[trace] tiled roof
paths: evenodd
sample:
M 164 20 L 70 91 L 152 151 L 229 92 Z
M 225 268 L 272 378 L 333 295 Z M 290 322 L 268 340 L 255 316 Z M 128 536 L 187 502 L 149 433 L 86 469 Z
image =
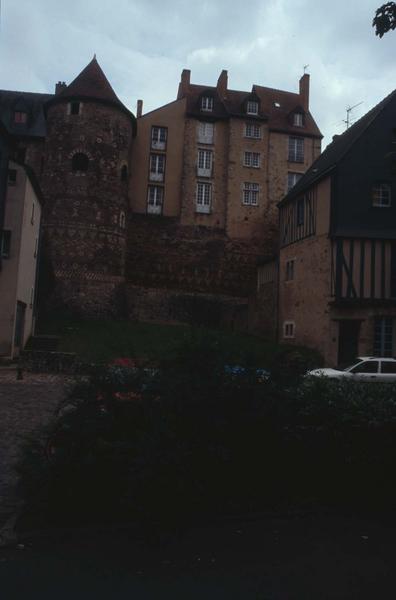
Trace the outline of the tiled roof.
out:
M 33 137 L 45 137 L 46 133 L 46 125 L 43 107 L 45 103 L 54 96 L 50 94 L 0 90 L 0 119 L 8 132 L 13 135 Z M 27 123 L 14 123 L 14 114 L 16 111 L 27 112 Z
M 116 106 L 133 118 L 132 114 L 118 98 L 95 57 L 91 61 L 71 83 L 59 94 L 53 97 L 49 104 L 56 103 L 70 99 L 84 99 L 100 101 L 104 103 Z
M 321 133 L 310 113 L 306 113 L 304 127 L 295 127 L 291 118 L 291 113 L 296 110 L 303 111 L 301 96 L 297 94 L 265 87 L 254 85 L 251 91 L 227 90 L 225 98 L 221 98 L 216 87 L 190 84 L 185 95 L 187 102 L 187 114 L 196 118 L 217 119 L 226 119 L 232 117 L 266 120 L 270 129 L 298 135 L 322 137 Z M 255 96 L 259 101 L 259 112 L 257 116 L 247 115 L 245 106 L 248 99 L 254 99 Z M 202 111 L 200 107 L 201 96 L 211 95 L 214 99 L 213 111 L 208 112 Z
M 309 169 L 281 202 L 281 204 L 301 193 L 316 181 L 320 179 L 332 170 L 369 126 L 376 118 L 390 101 L 396 97 L 396 89 L 385 98 L 341 135 L 335 137 L 333 142 L 329 144 L 321 155 L 316 159 Z

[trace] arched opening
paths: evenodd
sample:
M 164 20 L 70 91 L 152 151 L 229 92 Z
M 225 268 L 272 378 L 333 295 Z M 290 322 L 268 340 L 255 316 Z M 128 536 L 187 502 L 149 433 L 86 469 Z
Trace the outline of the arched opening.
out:
M 72 158 L 72 171 L 75 172 L 86 172 L 88 169 L 89 163 L 89 159 L 87 155 L 83 153 L 79 152 L 75 154 L 74 154 Z

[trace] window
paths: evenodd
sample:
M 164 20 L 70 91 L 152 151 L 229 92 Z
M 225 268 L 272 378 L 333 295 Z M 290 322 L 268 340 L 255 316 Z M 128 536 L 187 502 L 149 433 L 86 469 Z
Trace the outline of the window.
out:
M 72 171 L 76 173 L 79 172 L 85 172 L 88 170 L 89 162 L 88 156 L 86 154 L 79 152 L 78 152 L 73 155 L 72 160 Z
M 121 228 L 125 228 L 126 222 L 125 212 L 123 211 L 120 212 L 119 220 L 119 224 Z
M 396 374 L 396 361 L 381 361 L 381 372 L 385 374 Z
M 389 184 L 383 183 L 379 183 L 372 186 L 372 205 L 376 207 L 391 207 L 391 188 Z
M 8 185 L 16 185 L 17 179 L 17 170 L 15 169 L 9 169 L 8 172 Z
M 73 115 L 79 115 L 80 113 L 80 102 L 71 102 L 70 105 L 70 114 Z
M 302 174 L 300 173 L 288 172 L 287 187 L 287 191 L 289 192 L 299 180 L 302 176 Z
M 252 123 L 246 123 L 245 126 L 245 137 L 257 139 L 261 139 L 261 129 L 260 125 Z
M 30 292 L 30 301 L 29 305 L 31 309 L 33 307 L 34 299 L 34 288 L 32 285 Z
M 153 126 L 151 132 L 151 148 L 159 150 L 165 150 L 167 141 L 167 128 L 157 126 Z
M 291 321 L 285 321 L 283 325 L 283 337 L 286 338 L 294 338 L 295 332 L 295 323 Z
M 374 348 L 373 348 L 375 356 L 392 357 L 393 355 L 393 319 L 390 317 L 377 317 L 374 322 Z
M 248 101 L 247 104 L 247 108 L 246 110 L 247 114 L 256 115 L 258 114 L 258 109 L 259 105 L 257 101 Z
M 257 183 L 245 182 L 243 189 L 243 199 L 242 201 L 244 205 L 254 206 L 258 206 L 259 186 Z
M 293 125 L 299 127 L 303 127 L 303 114 L 301 113 L 294 113 L 293 118 Z
M 34 224 L 35 208 L 35 204 L 33 201 L 32 205 L 31 216 L 31 222 L 32 226 Z
M 149 214 L 161 214 L 162 212 L 164 192 L 164 188 L 159 186 L 148 186 L 147 212 Z
M 205 144 L 213 144 L 214 134 L 214 127 L 213 123 L 201 122 L 198 125 L 198 143 Z
M 288 160 L 292 162 L 304 162 L 304 138 L 296 137 L 289 137 L 288 152 Z
M 120 174 L 122 183 L 123 182 L 127 182 L 128 180 L 128 169 L 127 165 L 123 165 L 121 168 L 121 172 Z
M 11 231 L 7 230 L 2 230 L 0 249 L 1 257 L 4 258 L 9 258 L 10 256 L 11 235 Z
M 260 168 L 260 153 L 254 152 L 250 152 L 246 151 L 245 153 L 244 151 L 244 166 L 256 168 Z
M 356 366 L 351 369 L 350 372 L 353 373 L 376 373 L 378 372 L 379 362 L 370 360 L 371 361 L 364 361 L 360 363 Z
M 213 109 L 213 97 L 209 96 L 203 96 L 201 99 L 201 110 L 211 112 Z
M 27 122 L 27 113 L 23 111 L 15 111 L 14 114 L 14 123 L 19 124 L 26 124 Z
M 209 214 L 211 209 L 212 185 L 209 183 L 199 182 L 197 183 L 196 198 L 196 212 Z
M 149 179 L 152 181 L 164 181 L 165 161 L 165 155 L 159 154 L 150 154 L 150 168 Z
M 211 150 L 206 150 L 198 149 L 198 166 L 197 168 L 198 176 L 205 176 L 209 177 L 212 173 L 212 156 L 213 154 Z
M 291 260 L 286 261 L 286 265 L 285 280 L 288 281 L 292 281 L 294 278 L 294 266 L 295 260 L 293 259 Z
M 38 254 L 38 237 L 36 237 L 35 242 L 34 254 L 34 258 L 36 258 Z
M 297 226 L 301 226 L 304 225 L 305 217 L 305 205 L 304 198 L 302 198 L 297 201 L 297 209 L 296 216 Z

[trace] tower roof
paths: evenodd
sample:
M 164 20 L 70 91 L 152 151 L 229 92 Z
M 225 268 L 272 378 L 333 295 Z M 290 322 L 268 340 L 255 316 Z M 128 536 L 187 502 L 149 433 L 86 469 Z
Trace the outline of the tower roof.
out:
M 98 63 L 95 55 L 91 61 L 69 85 L 60 93 L 53 97 L 49 104 L 54 104 L 65 100 L 74 99 L 81 99 L 99 102 L 115 106 L 125 112 L 134 119 L 132 114 L 119 99 L 115 93 L 105 74 Z

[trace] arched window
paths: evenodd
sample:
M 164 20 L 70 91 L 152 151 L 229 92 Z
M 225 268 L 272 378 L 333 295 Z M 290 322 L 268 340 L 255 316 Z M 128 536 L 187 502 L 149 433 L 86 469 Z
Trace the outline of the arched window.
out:
M 121 169 L 121 181 L 123 182 L 127 182 L 128 178 L 128 169 L 127 165 L 123 165 Z
M 75 172 L 86 172 L 88 169 L 89 164 L 89 160 L 87 155 L 80 152 L 77 153 L 72 156 L 72 171 Z

